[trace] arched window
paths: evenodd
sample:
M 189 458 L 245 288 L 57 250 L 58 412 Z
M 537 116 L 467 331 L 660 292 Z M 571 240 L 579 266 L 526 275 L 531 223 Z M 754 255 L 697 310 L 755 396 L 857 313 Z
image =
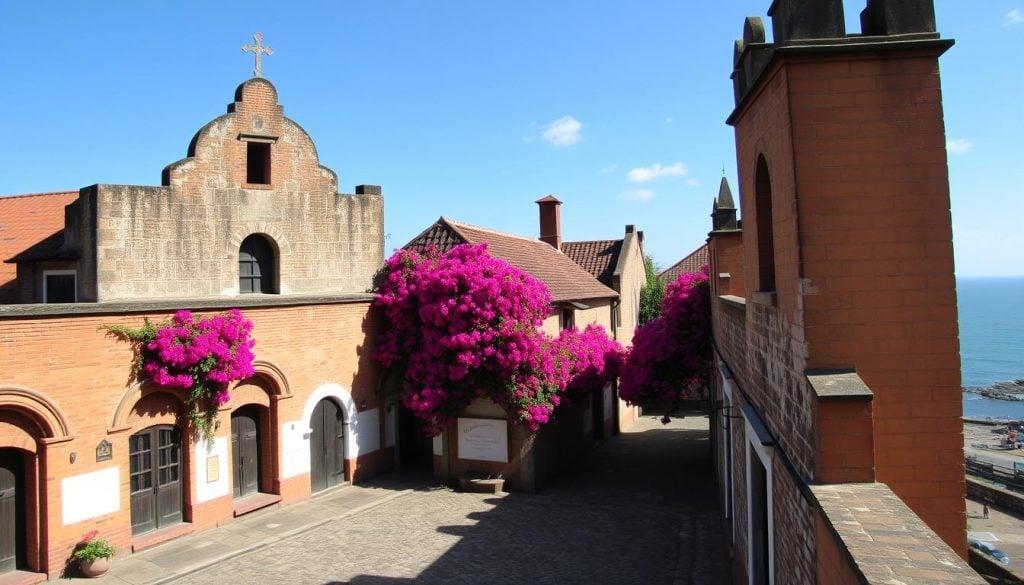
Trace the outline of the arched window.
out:
M 767 163 L 764 156 L 760 155 L 757 162 L 755 181 L 755 202 L 758 266 L 758 283 L 760 291 L 776 291 L 772 206 L 772 190 L 770 176 Z
M 268 294 L 275 293 L 276 266 L 274 248 L 266 238 L 260 235 L 254 234 L 249 236 L 241 243 L 239 254 L 239 289 L 241 294 L 259 293 Z

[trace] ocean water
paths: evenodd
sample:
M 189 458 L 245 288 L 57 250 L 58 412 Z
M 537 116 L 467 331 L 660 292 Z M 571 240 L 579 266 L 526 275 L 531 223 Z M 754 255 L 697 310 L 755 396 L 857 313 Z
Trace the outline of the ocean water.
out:
M 958 278 L 957 284 L 961 361 L 963 386 L 985 387 L 997 382 L 1024 379 L 1024 277 L 1000 278 Z M 1024 419 L 1024 402 L 1005 401 L 983 398 L 976 394 L 964 393 L 964 415 L 976 417 L 1008 417 L 1012 419 Z

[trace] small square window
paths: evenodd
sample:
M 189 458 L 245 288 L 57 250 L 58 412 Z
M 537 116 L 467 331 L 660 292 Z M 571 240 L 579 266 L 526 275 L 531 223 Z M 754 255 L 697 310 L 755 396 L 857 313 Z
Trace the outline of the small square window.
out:
M 51 272 L 44 272 L 44 280 L 43 303 L 73 303 L 77 301 L 76 286 L 76 273 L 73 271 L 55 271 Z

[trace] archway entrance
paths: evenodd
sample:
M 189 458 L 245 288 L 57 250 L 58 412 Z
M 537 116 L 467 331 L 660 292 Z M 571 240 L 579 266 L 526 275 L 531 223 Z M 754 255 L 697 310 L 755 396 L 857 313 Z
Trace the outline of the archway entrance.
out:
M 145 533 L 182 521 L 183 490 L 181 484 L 181 447 L 182 433 L 177 427 L 161 425 L 148 428 L 131 436 L 129 448 L 130 463 L 131 517 L 133 535 Z
M 233 494 L 236 499 L 259 492 L 260 468 L 260 435 L 259 431 L 260 416 L 259 407 L 255 405 L 250 405 L 237 410 L 231 417 L 231 431 L 233 474 Z
M 25 565 L 26 544 L 25 540 L 25 486 L 24 475 L 25 464 L 23 456 L 19 451 L 12 449 L 0 449 L 0 573 L 13 571 Z
M 311 480 L 311 490 L 315 493 L 343 483 L 345 479 L 344 466 L 344 416 L 341 407 L 331 399 L 326 398 L 319 401 L 313 411 L 310 423 L 312 431 L 310 438 Z

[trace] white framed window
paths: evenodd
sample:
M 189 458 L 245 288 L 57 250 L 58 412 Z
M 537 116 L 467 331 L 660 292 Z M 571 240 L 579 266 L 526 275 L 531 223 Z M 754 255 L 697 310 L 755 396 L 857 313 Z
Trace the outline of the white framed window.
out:
M 773 483 L 774 440 L 753 407 L 744 404 L 741 408 L 745 422 L 746 438 L 747 528 L 747 556 L 748 584 L 753 585 L 774 585 L 774 532 Z
M 43 303 L 73 303 L 77 302 L 77 271 L 72 269 L 70 270 L 43 270 Z

